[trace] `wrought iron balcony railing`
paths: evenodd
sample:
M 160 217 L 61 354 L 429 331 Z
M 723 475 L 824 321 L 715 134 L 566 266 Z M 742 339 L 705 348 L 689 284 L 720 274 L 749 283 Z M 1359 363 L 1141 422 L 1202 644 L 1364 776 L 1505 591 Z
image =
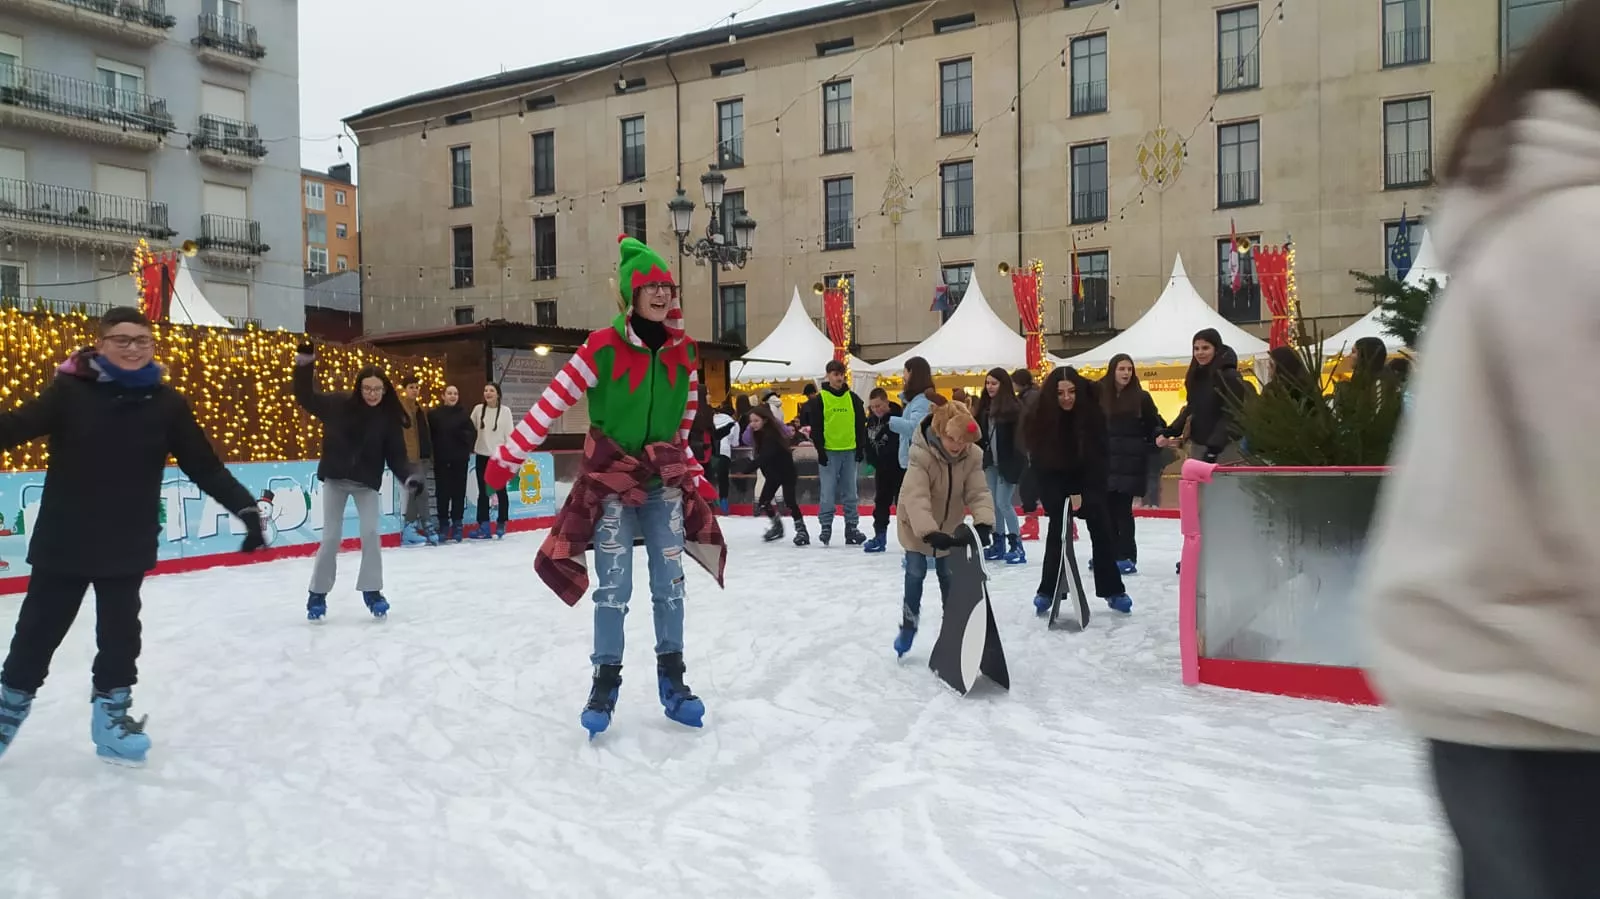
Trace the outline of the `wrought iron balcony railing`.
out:
M 941 234 L 946 237 L 970 235 L 974 233 L 974 206 L 955 204 L 945 206 L 942 211 Z
M 177 234 L 168 225 L 167 204 L 67 187 L 0 177 L 0 219 L 34 224 L 165 240 Z
M 168 110 L 166 100 L 138 92 L 113 88 L 101 84 L 28 67 L 0 63 L 0 105 L 19 107 L 94 123 L 119 126 L 126 130 L 164 135 L 174 130 L 175 120 Z
M 851 130 L 852 122 L 848 121 L 830 122 L 824 125 L 824 152 L 842 152 L 852 149 L 852 139 Z
M 253 255 L 260 255 L 269 251 L 270 247 L 263 242 L 261 222 L 213 214 L 204 214 L 201 218 L 201 235 L 197 243 L 201 250 L 216 250 Z
M 170 29 L 176 26 L 176 17 L 167 14 L 165 0 L 53 0 L 63 5 L 98 13 L 158 29 Z
M 1253 205 L 1260 202 L 1260 173 L 1256 171 L 1243 171 L 1241 172 L 1223 172 L 1218 174 L 1218 204 L 1219 208 Z
M 850 221 L 831 221 L 825 224 L 825 237 L 824 248 L 828 250 L 847 249 L 854 247 L 854 227 Z
M 1391 67 L 1421 63 L 1429 61 L 1431 53 L 1429 28 L 1425 26 L 1404 29 L 1386 32 L 1384 36 L 1384 67 Z
M 1072 224 L 1081 224 L 1105 221 L 1108 217 L 1108 190 L 1084 190 L 1073 192 L 1071 201 Z
M 724 169 L 742 167 L 744 163 L 744 141 L 742 135 L 720 139 L 718 146 L 718 167 Z
M 971 102 L 946 102 L 941 107 L 940 135 L 944 136 L 969 133 L 973 131 L 974 126 L 973 117 L 973 106 Z
M 199 32 L 194 41 L 197 45 L 216 49 L 248 59 L 257 60 L 264 58 L 266 50 L 258 41 L 256 28 L 237 19 L 216 14 L 200 14 L 199 19 Z
M 57 315 L 81 314 L 93 318 L 98 318 L 110 310 L 111 305 L 106 303 L 77 301 L 35 296 L 10 296 L 4 290 L 0 290 L 0 309 L 11 310 L 27 313 L 47 313 Z
M 1385 189 L 1399 189 L 1425 187 L 1432 183 L 1432 159 L 1430 150 L 1413 151 L 1387 154 L 1385 169 Z
M 1218 93 L 1257 88 L 1260 83 L 1260 61 L 1258 52 L 1250 52 L 1241 56 L 1233 57 L 1221 57 L 1218 61 Z
M 1071 113 L 1073 116 L 1107 112 L 1108 108 L 1108 82 L 1104 80 L 1073 83 L 1071 90 Z
M 260 135 L 258 127 L 252 124 L 212 115 L 201 115 L 198 120 L 198 131 L 190 139 L 190 148 L 197 150 L 214 150 L 233 155 L 261 158 L 267 155 L 267 149 Z

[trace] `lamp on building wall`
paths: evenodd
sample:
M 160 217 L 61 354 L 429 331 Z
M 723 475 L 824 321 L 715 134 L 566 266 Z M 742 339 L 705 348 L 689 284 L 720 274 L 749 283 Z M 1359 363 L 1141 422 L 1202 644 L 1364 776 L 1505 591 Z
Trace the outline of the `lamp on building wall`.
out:
M 712 329 L 714 340 L 722 338 L 722 311 L 720 301 L 719 272 L 744 268 L 753 253 L 753 235 L 757 225 L 744 209 L 737 210 L 731 223 L 732 243 L 728 242 L 720 216 L 725 193 L 726 176 L 713 165 L 700 178 L 704 203 L 710 215 L 705 235 L 690 242 L 689 238 L 695 206 L 681 187 L 667 204 L 673 231 L 678 238 L 680 255 L 689 255 L 701 266 L 711 263 Z

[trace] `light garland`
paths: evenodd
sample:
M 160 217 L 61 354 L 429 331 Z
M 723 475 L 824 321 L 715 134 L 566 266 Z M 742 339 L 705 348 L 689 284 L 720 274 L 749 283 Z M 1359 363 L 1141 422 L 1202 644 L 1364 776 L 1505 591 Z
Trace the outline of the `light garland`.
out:
M 297 345 L 309 339 L 306 335 L 252 328 L 244 331 L 158 322 L 153 328 L 157 344 L 156 360 L 166 368 L 165 380 L 187 398 L 199 423 L 225 460 L 231 462 L 287 461 L 318 458 L 322 429 L 294 400 L 290 381 Z M 82 312 L 59 313 L 0 309 L 0 411 L 12 411 L 36 397 L 52 380 L 60 363 L 98 338 L 98 321 Z M 422 382 L 424 406 L 442 393 L 445 373 L 440 363 L 423 358 L 395 358 L 366 347 L 319 346 L 317 362 L 319 389 L 348 395 L 357 372 L 369 364 L 387 372 L 397 388 L 410 376 Z M 0 453 L 0 471 L 38 470 L 47 467 L 49 456 L 43 440 Z
M 843 345 L 845 352 L 844 363 L 846 367 L 845 376 L 848 382 L 852 375 L 851 362 L 852 355 L 849 349 L 852 344 L 853 330 L 853 322 L 851 296 L 851 285 L 847 278 L 840 276 L 835 285 L 843 294 L 841 317 L 843 328 Z
M 1299 346 L 1301 336 L 1299 328 L 1298 298 L 1295 269 L 1296 251 L 1291 238 L 1286 247 L 1287 256 L 1286 305 L 1286 313 L 1288 317 L 1290 330 L 1288 339 L 1291 346 Z

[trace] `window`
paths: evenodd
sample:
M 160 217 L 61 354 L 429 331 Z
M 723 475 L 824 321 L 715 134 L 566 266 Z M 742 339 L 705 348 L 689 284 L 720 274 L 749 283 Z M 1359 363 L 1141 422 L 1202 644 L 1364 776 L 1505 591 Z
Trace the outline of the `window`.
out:
M 1260 131 L 1259 120 L 1218 126 L 1218 207 L 1252 205 L 1260 202 Z
M 15 181 L 26 181 L 26 154 L 24 150 L 5 147 L 0 147 L 0 179 L 9 179 Z
M 461 207 L 472 205 L 472 185 L 471 150 L 470 146 L 450 148 L 451 174 L 451 207 Z
M 746 209 L 744 191 L 725 191 L 721 207 L 719 211 L 719 222 L 724 239 L 730 246 L 735 241 L 733 222 L 736 217 Z
M 204 283 L 203 294 L 218 313 L 228 318 L 241 319 L 250 317 L 250 284 L 220 282 L 215 280 Z
M 347 198 L 346 191 L 342 190 L 335 190 L 335 201 L 336 205 L 341 206 L 347 205 Z
M 723 331 L 717 340 L 742 346 L 747 345 L 746 334 L 747 326 L 746 285 L 724 285 L 720 287 L 720 315 Z
M 1218 29 L 1218 93 L 1259 87 L 1259 61 L 1258 48 L 1259 26 L 1259 8 L 1252 6 L 1219 11 L 1217 15 Z
M 966 134 L 973 131 L 973 70 L 971 58 L 941 63 L 941 112 L 940 135 Z
M 817 55 L 823 57 L 837 55 L 851 51 L 854 47 L 853 38 L 847 37 L 842 39 L 820 42 L 816 45 Z
M 553 300 L 538 300 L 534 302 L 535 325 L 546 327 L 557 327 L 557 302 Z
M 647 226 L 647 208 L 645 204 L 634 204 L 621 207 L 622 232 L 627 235 L 643 242 L 647 242 L 648 231 Z
M 555 132 L 544 132 L 532 135 L 533 181 L 533 195 L 538 196 L 555 194 Z
M 324 247 L 313 246 L 307 248 L 307 271 L 315 273 L 326 273 L 328 266 L 328 250 Z
M 453 319 L 455 326 L 474 324 L 475 316 L 475 307 L 469 306 L 462 306 L 453 309 Z
M 557 277 L 556 219 L 554 215 L 546 215 L 533 218 L 533 239 L 534 269 L 533 276 L 535 280 L 549 280 Z
M 348 271 L 348 258 L 344 255 L 338 255 L 336 261 L 336 269 L 340 272 Z
M 947 163 L 941 166 L 941 208 L 942 212 L 941 237 L 972 235 L 974 227 L 973 163 L 969 161 Z
M 0 86 L 14 86 L 13 82 L 17 77 L 15 73 L 8 70 L 8 67 L 21 66 L 23 43 L 22 37 L 0 31 Z
M 327 245 L 327 223 L 325 213 L 308 213 L 306 217 L 306 240 L 308 244 Z
M 557 105 L 555 95 L 540 95 L 542 96 L 530 97 L 524 101 L 524 106 L 527 111 L 534 111 L 552 108 Z
M 1075 116 L 1108 111 L 1107 35 L 1099 34 L 1075 39 L 1071 43 L 1071 114 Z
M 1389 277 L 1398 279 L 1403 277 L 1395 264 L 1395 250 L 1399 242 L 1400 222 L 1385 222 L 1383 249 L 1386 271 Z M 1420 249 L 1425 229 L 1424 221 L 1420 218 L 1408 219 L 1405 245 L 1399 248 L 1413 261 Z
M 646 79 L 642 77 L 624 79 L 621 84 L 616 87 L 616 92 L 619 94 L 631 93 L 643 90 L 646 86 Z
M 1563 10 L 1568 0 L 1500 0 L 1500 32 L 1502 36 L 1501 56 L 1502 64 L 1518 53 L 1537 36 L 1550 19 Z
M 853 90 L 852 82 L 848 80 L 828 83 L 823 86 L 823 102 L 824 152 L 842 152 L 852 149 L 852 138 L 851 134 Z
M 1390 67 L 1427 62 L 1430 58 L 1430 39 L 1428 16 L 1428 0 L 1384 0 L 1383 11 L 1383 66 Z
M 644 179 L 646 163 L 645 122 L 643 115 L 621 120 L 621 163 L 622 175 L 621 180 L 625 183 Z
M 307 181 L 304 187 L 306 209 L 320 211 L 325 209 L 325 199 L 324 186 L 321 182 Z
M 340 222 L 342 223 L 336 223 L 335 228 L 336 236 L 341 239 L 344 239 L 348 237 L 348 224 Z
M 711 64 L 710 69 L 712 77 L 718 77 L 741 73 L 746 70 L 744 59 L 740 58 Z
M 1103 142 L 1070 148 L 1072 206 L 1072 223 L 1077 224 L 1105 221 L 1108 216 L 1108 144 Z
M 734 168 L 743 166 L 743 135 L 744 125 L 743 100 L 736 99 L 718 103 L 717 156 L 719 168 Z
M 142 68 L 104 59 L 96 59 L 96 79 L 102 87 L 101 100 L 106 107 L 117 110 L 145 114 L 150 111 L 144 108 L 147 101 L 143 94 L 145 76 Z
M 853 177 L 842 177 L 823 181 L 825 204 L 825 250 L 853 248 L 854 227 L 853 216 Z
M 1074 331 L 1105 331 L 1111 328 L 1110 300 L 1109 251 L 1090 252 L 1081 252 L 1077 255 L 1081 300 L 1073 300 L 1069 295 L 1068 302 L 1072 303 L 1070 320 Z M 1063 315 L 1063 321 L 1067 321 L 1067 316 Z
M 1384 102 L 1385 189 L 1401 189 L 1427 186 L 1432 181 L 1431 138 L 1431 99 L 1425 97 Z
M 28 286 L 25 263 L 6 261 L 0 263 L 0 298 L 7 299 L 18 299 L 22 298 Z
M 461 113 L 451 114 L 444 117 L 444 124 L 447 126 L 452 126 L 470 123 L 472 120 L 472 114 L 469 110 Z
M 941 312 L 942 320 L 947 322 L 958 307 L 972 279 L 975 267 L 971 262 L 941 266 L 941 278 L 947 289 L 946 306 Z
M 469 226 L 451 228 L 452 260 L 452 285 L 454 289 L 472 288 L 474 280 L 473 229 Z
M 1064 0 L 1064 5 L 1066 9 L 1082 8 L 1104 4 L 1108 0 Z
M 1256 279 L 1253 256 L 1247 252 L 1239 255 L 1240 285 L 1237 291 L 1233 290 L 1229 266 L 1229 259 L 1232 241 L 1229 237 L 1218 240 L 1219 279 L 1218 283 L 1217 306 L 1219 313 L 1230 321 L 1237 323 L 1251 323 L 1260 321 L 1260 286 Z M 1260 235 L 1241 235 L 1240 239 L 1249 241 L 1252 246 L 1259 244 Z
M 934 34 L 942 34 L 965 30 L 975 27 L 975 15 L 969 12 L 968 14 L 938 19 L 932 22 Z

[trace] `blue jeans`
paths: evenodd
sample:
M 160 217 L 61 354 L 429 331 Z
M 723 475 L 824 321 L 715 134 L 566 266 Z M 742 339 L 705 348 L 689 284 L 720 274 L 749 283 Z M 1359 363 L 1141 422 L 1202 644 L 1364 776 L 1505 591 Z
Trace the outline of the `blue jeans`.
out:
M 995 535 L 1019 535 L 1019 525 L 1014 500 L 1014 496 L 1016 485 L 1005 480 L 997 467 L 985 468 L 985 476 L 995 509 Z
M 591 664 L 622 664 L 625 640 L 624 624 L 633 587 L 634 539 L 642 535 L 647 556 L 657 654 L 683 651 L 684 579 L 682 560 L 684 537 L 682 494 L 680 488 L 658 487 L 649 491 L 641 506 L 625 506 L 617 496 L 605 498 L 593 538 L 596 584 L 593 594 L 594 610 L 594 649 Z
M 906 551 L 905 556 L 904 595 L 901 626 L 916 629 L 919 622 L 922 602 L 923 588 L 928 566 L 929 556 L 913 551 Z M 935 557 L 936 576 L 939 583 L 942 601 L 948 594 L 949 586 L 947 557 Z
M 826 464 L 819 463 L 820 505 L 818 518 L 822 529 L 830 529 L 835 516 L 835 505 L 843 505 L 845 524 L 848 529 L 856 529 L 859 521 L 858 508 L 859 491 L 857 482 L 858 468 L 854 449 L 836 451 L 828 451 Z

